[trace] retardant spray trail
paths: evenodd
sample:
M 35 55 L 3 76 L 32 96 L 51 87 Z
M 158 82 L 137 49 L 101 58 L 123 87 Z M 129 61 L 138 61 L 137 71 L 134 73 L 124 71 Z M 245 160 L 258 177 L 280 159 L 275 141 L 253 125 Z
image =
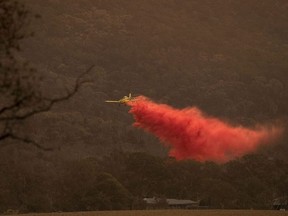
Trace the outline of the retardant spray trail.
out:
M 240 126 L 236 127 L 215 118 L 205 116 L 200 110 L 194 107 L 179 110 L 163 104 L 158 104 L 140 95 L 134 100 L 127 103 L 132 108 L 129 112 L 133 114 L 135 121 L 134 126 L 141 128 L 156 135 L 165 145 L 170 147 L 170 155 L 178 159 L 192 159 L 200 161 L 213 161 L 221 163 L 228 161 L 254 151 L 261 145 L 270 143 L 281 134 L 281 129 L 274 127 L 257 126 L 257 129 L 249 129 Z

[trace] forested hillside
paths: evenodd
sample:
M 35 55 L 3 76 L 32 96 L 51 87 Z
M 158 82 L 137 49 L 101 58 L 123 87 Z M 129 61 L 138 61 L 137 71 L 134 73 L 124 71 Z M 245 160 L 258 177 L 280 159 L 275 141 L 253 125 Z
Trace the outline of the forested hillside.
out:
M 145 150 L 153 153 L 162 151 L 158 142 L 131 127 L 132 119 L 127 113 L 127 108 L 119 108 L 110 104 L 105 104 L 103 100 L 119 98 L 129 93 L 146 95 L 158 102 L 167 103 L 176 107 L 198 106 L 210 115 L 223 118 L 231 122 L 244 125 L 254 125 L 260 122 L 282 121 L 287 118 L 288 103 L 287 78 L 288 58 L 287 26 L 288 20 L 286 0 L 246 1 L 171 1 L 154 1 L 150 0 L 130 1 L 95 1 L 89 0 L 45 1 L 26 0 L 31 10 L 41 16 L 31 27 L 36 36 L 25 42 L 25 57 L 32 61 L 46 78 L 45 83 L 47 91 L 61 92 L 61 88 L 55 91 L 56 83 L 68 82 L 91 65 L 97 66 L 91 74 L 93 83 L 85 88 L 72 100 L 42 117 L 40 124 L 42 129 L 43 120 L 49 124 L 40 140 L 61 145 L 80 145 L 97 146 L 97 150 L 126 149 Z
M 19 209 L 23 212 L 34 211 L 63 211 L 142 208 L 141 197 L 148 196 L 202 200 L 203 204 L 219 208 L 269 208 L 273 198 L 287 195 L 287 167 L 288 139 L 285 129 L 282 138 L 274 145 L 265 147 L 254 154 L 222 165 L 207 162 L 203 164 L 191 160 L 179 162 L 167 157 L 167 149 L 155 138 L 133 127 L 133 117 L 128 113 L 129 107 L 104 103 L 108 99 L 119 99 L 130 92 L 135 95 L 144 95 L 157 102 L 165 103 L 178 108 L 197 106 L 210 116 L 214 116 L 236 125 L 254 126 L 260 123 L 282 125 L 286 129 L 288 115 L 288 2 L 284 0 L 220 0 L 125 0 L 23 0 L 29 10 L 40 17 L 33 19 L 26 28 L 35 34 L 23 40 L 18 58 L 28 60 L 42 78 L 40 87 L 47 95 L 60 96 L 69 90 L 78 76 L 94 64 L 93 70 L 87 75 L 88 83 L 67 101 L 57 104 L 50 110 L 27 119 L 24 132 L 30 139 L 54 151 L 44 151 L 26 143 L 7 141 L 1 145 L 0 173 L 4 177 L 0 183 L 0 212 L 10 208 Z

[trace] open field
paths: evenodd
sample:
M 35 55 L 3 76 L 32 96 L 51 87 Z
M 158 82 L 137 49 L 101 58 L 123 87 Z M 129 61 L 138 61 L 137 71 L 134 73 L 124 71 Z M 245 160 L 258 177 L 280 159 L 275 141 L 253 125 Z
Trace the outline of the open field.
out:
M 102 211 L 86 212 L 64 213 L 50 213 L 32 214 L 34 213 L 28 214 L 23 214 L 29 216 L 244 216 L 242 215 L 249 216 L 271 216 L 284 215 L 288 215 L 288 210 L 287 212 L 281 211 L 259 210 L 143 210 L 137 211 Z

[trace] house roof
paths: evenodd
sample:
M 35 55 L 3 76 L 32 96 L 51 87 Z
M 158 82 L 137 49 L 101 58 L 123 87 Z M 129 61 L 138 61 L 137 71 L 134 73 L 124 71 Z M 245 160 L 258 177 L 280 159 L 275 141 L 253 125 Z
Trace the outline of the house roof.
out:
M 166 201 L 168 205 L 189 205 L 198 204 L 198 202 L 190 200 L 174 199 L 165 199 L 165 201 Z M 155 204 L 159 203 L 159 202 L 161 199 L 154 197 L 152 198 L 144 198 L 143 200 L 148 204 Z
M 157 198 L 153 197 L 154 198 L 144 198 L 143 200 L 148 204 L 157 204 L 159 200 Z
M 280 197 L 273 200 L 273 205 L 287 205 L 288 203 L 288 198 L 286 197 Z
M 170 205 L 190 205 L 197 204 L 198 202 L 190 200 L 174 199 L 166 199 L 166 200 L 169 206 Z

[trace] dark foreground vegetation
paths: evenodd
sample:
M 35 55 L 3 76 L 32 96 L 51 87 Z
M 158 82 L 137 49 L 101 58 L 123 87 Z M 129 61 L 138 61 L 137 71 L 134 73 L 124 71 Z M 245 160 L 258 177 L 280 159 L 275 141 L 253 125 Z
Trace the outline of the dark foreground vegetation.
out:
M 159 102 L 166 103 L 179 108 L 196 105 L 209 114 L 233 123 L 252 127 L 260 123 L 276 123 L 287 127 L 288 107 L 288 32 L 288 6 L 286 0 L 251 0 L 247 1 L 181 0 L 140 0 L 134 1 L 112 0 L 52 0 L 48 1 L 26 0 L 19 3 L 9 0 L 0 0 L 0 196 L 0 213 L 12 209 L 23 212 L 77 211 L 94 210 L 139 209 L 145 208 L 142 197 L 173 198 L 199 200 L 201 205 L 213 208 L 241 208 L 270 209 L 274 198 L 288 196 L 287 132 L 278 143 L 261 149 L 256 153 L 221 165 L 210 162 L 200 163 L 193 161 L 177 161 L 166 156 L 167 150 L 159 141 L 132 126 L 133 118 L 127 113 L 128 108 L 105 104 L 103 100 L 118 98 L 131 92 L 148 96 Z M 80 88 L 85 82 L 79 74 L 89 72 L 86 88 Z M 37 13 L 42 18 L 34 18 Z M 94 70 L 86 70 L 93 65 Z M 27 61 L 33 62 L 33 68 Z
M 262 155 L 250 155 L 223 165 L 218 165 L 212 162 L 202 163 L 191 161 L 176 161 L 171 158 L 161 158 L 142 153 L 131 153 L 115 152 L 100 160 L 91 158 L 58 163 L 37 159 L 21 162 L 7 158 L 5 163 L 1 162 L 1 205 L 1 211 L 8 209 L 18 209 L 22 212 L 76 211 L 132 209 L 145 209 L 146 205 L 141 198 L 146 197 L 173 198 L 199 200 L 201 205 L 211 208 L 272 209 L 273 197 L 286 195 L 288 178 L 288 164 L 276 159 L 270 160 Z M 164 205 L 159 207 L 163 209 Z

